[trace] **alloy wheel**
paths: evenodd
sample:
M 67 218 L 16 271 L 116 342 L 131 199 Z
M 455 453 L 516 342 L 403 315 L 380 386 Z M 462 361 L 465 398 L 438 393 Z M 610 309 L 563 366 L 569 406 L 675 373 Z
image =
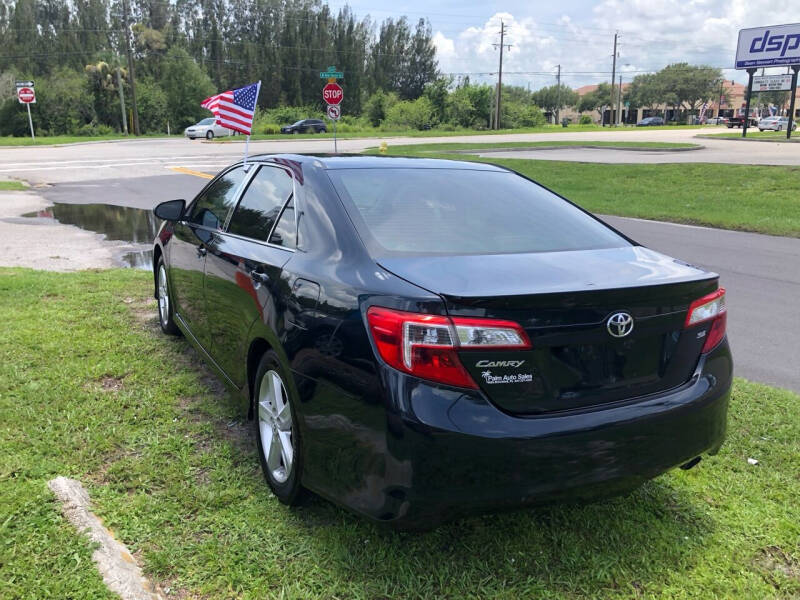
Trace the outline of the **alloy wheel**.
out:
M 292 427 L 293 423 L 291 409 L 285 387 L 279 374 L 273 370 L 265 372 L 259 385 L 258 408 L 259 432 L 262 450 L 271 477 L 279 484 L 285 483 L 291 475 L 294 462 L 294 451 Z
M 158 274 L 158 298 L 159 316 L 162 324 L 167 324 L 169 317 L 169 297 L 168 293 L 166 272 L 163 263 L 159 265 Z

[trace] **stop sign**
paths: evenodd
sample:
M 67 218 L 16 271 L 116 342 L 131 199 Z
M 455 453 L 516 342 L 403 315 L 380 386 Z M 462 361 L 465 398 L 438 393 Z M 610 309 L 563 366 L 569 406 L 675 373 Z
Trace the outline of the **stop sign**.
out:
M 343 98 L 343 89 L 336 83 L 328 83 L 323 88 L 323 98 L 326 103 L 330 105 L 336 105 L 340 104 Z
M 28 87 L 20 87 L 17 92 L 19 101 L 26 104 L 35 102 L 35 94 L 33 89 Z

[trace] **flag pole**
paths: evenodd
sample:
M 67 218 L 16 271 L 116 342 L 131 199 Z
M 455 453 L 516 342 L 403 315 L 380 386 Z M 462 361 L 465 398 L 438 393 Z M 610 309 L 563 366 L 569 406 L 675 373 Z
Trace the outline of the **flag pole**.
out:
M 256 97 L 255 102 L 253 108 L 253 118 L 251 122 L 250 128 L 252 132 L 252 124 L 255 119 L 255 114 L 257 107 L 257 103 L 260 92 L 261 82 L 259 79 L 257 86 Z M 250 134 L 247 134 L 245 145 L 245 150 L 244 155 L 243 166 L 246 171 L 247 165 L 247 161 L 249 149 Z

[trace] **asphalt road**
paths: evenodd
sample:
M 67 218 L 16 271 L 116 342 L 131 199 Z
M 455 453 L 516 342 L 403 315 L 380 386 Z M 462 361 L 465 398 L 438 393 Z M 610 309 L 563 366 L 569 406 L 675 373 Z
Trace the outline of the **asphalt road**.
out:
M 794 305 L 800 294 L 800 240 L 794 239 L 613 217 L 606 219 L 634 239 L 650 247 L 717 272 L 728 291 L 730 339 L 734 349 L 737 375 L 800 392 L 800 362 L 797 357 L 800 321 Z M 0 149 L 0 177 L 15 176 L 43 186 L 37 191 L 52 202 L 113 204 L 148 209 L 165 199 L 194 197 L 207 180 L 172 170 L 176 168 L 212 173 L 241 157 L 242 144 L 209 144 L 172 139 L 93 144 L 69 147 Z M 784 164 L 800 164 L 800 145 L 699 140 L 704 144 L 711 142 L 707 150 L 665 154 L 667 159 L 716 162 Z M 434 142 L 591 139 L 654 141 L 694 141 L 695 130 L 637 131 L 591 133 L 455 138 L 408 138 L 388 140 L 390 144 Z M 292 140 L 251 143 L 251 152 L 330 152 L 330 140 Z M 589 153 L 600 153 L 613 162 L 623 155 L 626 162 L 652 162 L 651 152 L 614 152 L 570 149 L 532 152 L 536 159 L 573 154 L 575 160 L 585 160 Z M 353 152 L 379 144 L 379 140 L 341 140 L 339 150 Z
M 108 179 L 134 178 L 167 174 L 173 169 L 217 170 L 241 158 L 244 148 L 242 142 L 216 143 L 176 138 L 90 143 L 80 145 L 44 147 L 0 147 L 0 179 L 14 177 L 27 180 L 34 184 L 47 184 Z M 703 144 L 704 149 L 688 152 L 636 152 L 607 149 L 602 150 L 577 148 L 525 151 L 510 156 L 552 160 L 599 162 L 686 162 L 748 164 L 800 165 L 800 144 L 784 144 L 715 139 L 698 139 L 694 137 L 700 132 L 728 131 L 725 127 L 708 129 L 650 130 L 646 128 L 609 131 L 577 132 L 539 134 L 518 134 L 417 138 L 386 138 L 388 145 L 399 145 L 446 142 L 482 143 L 524 141 L 639 141 L 686 142 Z M 270 140 L 251 142 L 250 153 L 328 153 L 334 151 L 331 139 L 294 139 L 287 135 L 287 140 Z M 380 144 L 381 138 L 339 140 L 339 152 L 358 152 Z

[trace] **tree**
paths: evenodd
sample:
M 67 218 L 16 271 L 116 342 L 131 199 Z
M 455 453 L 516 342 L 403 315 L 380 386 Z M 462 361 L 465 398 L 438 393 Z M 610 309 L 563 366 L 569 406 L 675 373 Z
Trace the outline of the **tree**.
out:
M 687 63 L 676 63 L 667 66 L 655 75 L 657 85 L 662 91 L 664 102 L 678 107 L 685 106 L 692 113 L 696 113 L 702 103 L 713 97 L 718 88 L 718 84 L 722 75 L 720 69 L 702 65 L 694 66 Z
M 552 113 L 556 113 L 563 108 L 567 106 L 573 106 L 577 104 L 579 100 L 578 94 L 570 88 L 564 84 L 554 85 L 542 88 L 533 93 L 533 99 L 536 104 L 543 109 Z
M 377 40 L 372 49 L 369 67 L 372 91 L 379 89 L 396 92 L 403 99 L 415 99 L 423 93 L 425 85 L 438 77 L 438 70 L 430 23 L 420 18 L 413 36 L 406 18 L 402 17 L 396 21 L 390 18 L 382 23 Z
M 207 110 L 201 107 L 200 103 L 207 97 L 213 94 L 215 90 L 214 85 L 208 76 L 188 54 L 185 50 L 175 47 L 168 51 L 165 57 L 160 85 L 168 99 L 168 117 L 172 129 L 180 129 L 197 122 L 205 116 L 209 116 Z
M 426 84 L 423 93 L 425 97 L 429 99 L 433 107 L 435 116 L 437 121 L 441 122 L 445 121 L 446 115 L 446 107 L 449 90 L 453 82 L 452 76 L 440 77 L 433 81 Z
M 626 101 L 630 102 L 631 107 L 636 108 L 653 108 L 664 101 L 664 91 L 661 87 L 658 77 L 654 74 L 641 74 L 634 77 L 625 95 Z
M 597 110 L 600 116 L 602 122 L 605 109 L 612 105 L 611 96 L 611 86 L 604 82 L 599 84 L 596 89 L 581 96 L 578 101 L 576 107 L 579 112 L 584 112 Z
M 446 119 L 448 123 L 467 128 L 488 128 L 490 107 L 492 102 L 493 88 L 488 85 L 471 85 L 466 78 L 464 83 L 451 92 L 447 97 Z

